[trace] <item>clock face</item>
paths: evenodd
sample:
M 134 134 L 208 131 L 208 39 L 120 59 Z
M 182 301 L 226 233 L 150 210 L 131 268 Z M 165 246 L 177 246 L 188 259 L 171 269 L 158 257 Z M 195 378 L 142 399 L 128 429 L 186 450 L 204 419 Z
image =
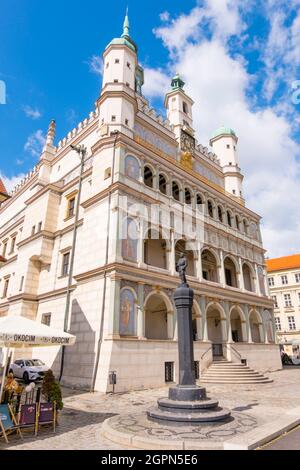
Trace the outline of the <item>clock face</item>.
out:
M 195 147 L 195 142 L 193 137 L 188 135 L 186 132 L 182 131 L 181 140 L 181 146 L 183 151 L 186 151 L 193 152 Z

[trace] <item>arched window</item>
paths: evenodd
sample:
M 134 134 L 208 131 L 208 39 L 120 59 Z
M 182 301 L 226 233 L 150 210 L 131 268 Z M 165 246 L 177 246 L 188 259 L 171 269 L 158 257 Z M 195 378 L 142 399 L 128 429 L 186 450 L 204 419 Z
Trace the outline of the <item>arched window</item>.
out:
M 175 200 L 179 201 L 180 199 L 180 192 L 179 185 L 175 182 L 173 182 L 172 185 L 172 195 Z
M 208 212 L 208 213 L 211 218 L 215 217 L 214 216 L 213 204 L 212 203 L 209 199 L 207 204 Z
M 199 207 L 199 205 L 203 205 L 203 201 L 201 195 L 199 194 L 197 194 L 196 199 L 196 203 Z
M 190 190 L 186 188 L 185 191 L 185 203 L 189 205 L 191 205 L 192 199 Z
M 221 222 L 223 222 L 223 211 L 221 207 L 222 206 L 218 206 L 218 220 Z
M 237 273 L 235 265 L 231 258 L 227 257 L 226 257 L 224 261 L 224 267 L 225 275 L 226 285 L 233 287 L 238 287 L 237 277 Z
M 237 230 L 240 230 L 240 221 L 238 216 L 236 215 L 235 219 L 236 223 L 236 226 Z
M 161 233 L 162 232 L 157 232 L 153 230 L 149 230 L 144 241 L 144 262 L 148 265 L 164 269 L 167 269 L 167 244 Z
M 227 222 L 230 227 L 232 227 L 232 219 L 231 215 L 229 211 L 227 211 Z
M 149 187 L 152 188 L 153 188 L 153 173 L 150 167 L 146 166 L 144 168 L 144 184 Z
M 203 279 L 213 282 L 218 282 L 218 270 L 217 261 L 214 255 L 208 250 L 203 250 L 202 255 L 201 253 L 202 263 L 202 267 L 203 273 L 202 271 Z
M 247 235 L 248 233 L 248 224 L 245 218 L 243 221 L 243 229 L 245 234 Z

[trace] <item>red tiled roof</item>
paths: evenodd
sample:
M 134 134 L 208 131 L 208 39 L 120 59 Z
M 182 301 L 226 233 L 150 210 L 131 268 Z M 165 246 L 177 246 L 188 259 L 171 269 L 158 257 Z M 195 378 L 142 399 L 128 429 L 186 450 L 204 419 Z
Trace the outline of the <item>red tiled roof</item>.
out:
M 0 177 L 0 193 L 6 195 L 8 194 L 3 182 Z
M 266 260 L 267 267 L 267 271 L 270 272 L 280 271 L 285 270 L 299 268 L 300 270 L 300 254 L 295 254 L 297 255 L 294 255 L 278 258 Z

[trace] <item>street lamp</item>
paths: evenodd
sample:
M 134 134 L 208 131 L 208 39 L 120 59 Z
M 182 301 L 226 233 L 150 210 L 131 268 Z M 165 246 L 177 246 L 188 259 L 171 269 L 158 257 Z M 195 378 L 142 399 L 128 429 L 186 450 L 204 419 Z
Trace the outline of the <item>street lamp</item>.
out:
M 75 255 L 76 246 L 79 215 L 82 187 L 85 159 L 87 152 L 87 148 L 83 144 L 78 146 L 72 145 L 70 146 L 73 150 L 77 152 L 81 160 L 77 202 L 76 206 L 74 223 L 73 230 L 73 236 L 71 254 L 67 288 L 66 301 L 64 319 L 64 331 L 68 332 L 69 328 L 70 312 L 71 288 L 73 279 L 73 274 Z M 59 382 L 61 379 L 63 374 L 65 353 L 65 346 L 62 346 L 61 364 Z

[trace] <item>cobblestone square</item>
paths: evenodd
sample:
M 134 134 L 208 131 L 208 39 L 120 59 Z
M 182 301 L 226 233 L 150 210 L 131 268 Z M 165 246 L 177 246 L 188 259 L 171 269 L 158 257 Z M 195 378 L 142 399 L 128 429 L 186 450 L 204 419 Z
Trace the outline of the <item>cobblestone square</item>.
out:
M 65 407 L 59 419 L 59 425 L 55 435 L 50 428 L 44 428 L 36 438 L 31 431 L 24 431 L 24 442 L 20 441 L 16 436 L 11 436 L 9 446 L 1 440 L 0 449 L 17 450 L 95 450 L 126 449 L 101 437 L 101 431 L 102 423 L 108 418 L 120 415 L 141 413 L 155 404 L 157 399 L 167 394 L 167 388 L 163 389 L 139 391 L 113 395 L 111 394 L 106 395 L 98 393 L 93 394 L 66 389 L 63 390 Z M 231 409 L 235 415 L 242 413 L 257 421 L 259 425 L 264 424 L 280 418 L 282 414 L 298 405 L 300 400 L 300 367 L 291 367 L 268 375 L 275 381 L 270 384 L 245 386 L 219 385 L 211 385 L 207 387 L 209 396 L 219 398 L 221 406 L 225 406 Z

